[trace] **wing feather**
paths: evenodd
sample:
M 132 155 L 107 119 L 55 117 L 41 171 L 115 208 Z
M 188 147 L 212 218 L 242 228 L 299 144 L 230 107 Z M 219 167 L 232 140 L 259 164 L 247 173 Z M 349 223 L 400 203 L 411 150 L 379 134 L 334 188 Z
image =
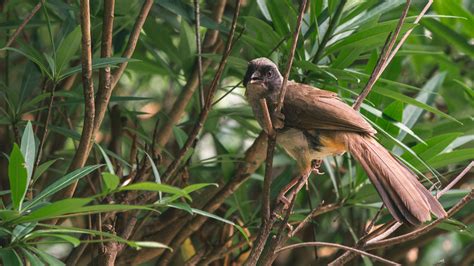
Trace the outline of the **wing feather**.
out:
M 282 111 L 285 116 L 285 125 L 292 127 L 303 129 L 338 130 L 366 133 L 374 136 L 376 132 L 368 122 L 356 111 L 340 100 L 336 93 L 311 87 L 311 86 L 290 81 L 287 86 L 287 91 L 285 97 L 284 106 Z

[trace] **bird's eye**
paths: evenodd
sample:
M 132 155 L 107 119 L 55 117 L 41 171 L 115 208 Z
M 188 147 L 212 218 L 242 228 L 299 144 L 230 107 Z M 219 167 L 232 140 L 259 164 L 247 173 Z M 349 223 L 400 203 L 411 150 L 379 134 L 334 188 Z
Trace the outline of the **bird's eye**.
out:
M 267 78 L 271 78 L 273 75 L 272 71 L 268 71 L 266 74 Z

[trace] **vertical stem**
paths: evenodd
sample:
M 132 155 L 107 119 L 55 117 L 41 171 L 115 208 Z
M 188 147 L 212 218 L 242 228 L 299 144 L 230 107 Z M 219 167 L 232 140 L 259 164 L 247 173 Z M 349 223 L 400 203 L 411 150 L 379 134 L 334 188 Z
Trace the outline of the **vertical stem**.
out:
M 201 45 L 200 24 L 200 13 L 199 0 L 194 0 L 195 22 L 195 34 L 197 53 L 197 64 L 198 76 L 199 88 L 198 86 L 199 93 L 199 97 L 200 109 L 202 109 L 204 105 L 204 97 L 203 84 L 202 77 L 203 73 L 202 68 L 202 54 L 201 56 L 202 50 Z
M 272 173 L 273 155 L 276 143 L 276 134 L 270 134 L 268 138 L 266 165 L 262 197 L 262 227 L 260 230 L 255 244 L 251 251 L 249 258 L 246 262 L 246 265 L 252 266 L 257 264 L 259 257 L 260 257 L 265 246 L 265 242 L 270 234 L 273 223 L 271 218 L 270 201 L 270 193 Z M 286 87 L 294 57 L 299 34 L 300 32 L 304 12 L 306 8 L 307 0 L 302 0 L 300 7 L 300 11 L 297 20 L 296 28 L 293 34 L 293 38 L 285 73 L 283 77 L 282 87 L 275 112 L 277 113 L 281 112 L 286 91 Z

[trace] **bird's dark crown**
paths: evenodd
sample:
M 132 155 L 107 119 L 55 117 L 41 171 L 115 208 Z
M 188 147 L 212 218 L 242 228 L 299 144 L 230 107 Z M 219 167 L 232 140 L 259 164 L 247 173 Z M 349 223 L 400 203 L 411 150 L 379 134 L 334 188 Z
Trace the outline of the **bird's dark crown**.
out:
M 258 58 L 252 60 L 248 63 L 248 67 L 243 81 L 245 88 L 249 84 L 260 84 L 270 90 L 279 89 L 281 86 L 282 81 L 282 77 L 280 73 L 276 64 L 267 58 Z

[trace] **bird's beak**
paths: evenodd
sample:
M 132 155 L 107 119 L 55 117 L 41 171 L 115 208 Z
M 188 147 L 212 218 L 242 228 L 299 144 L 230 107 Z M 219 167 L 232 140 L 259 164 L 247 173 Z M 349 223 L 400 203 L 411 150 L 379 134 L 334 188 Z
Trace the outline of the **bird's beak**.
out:
M 250 79 L 250 84 L 259 84 L 263 83 L 263 77 L 262 77 L 260 72 L 258 71 L 257 71 L 253 73 Z

